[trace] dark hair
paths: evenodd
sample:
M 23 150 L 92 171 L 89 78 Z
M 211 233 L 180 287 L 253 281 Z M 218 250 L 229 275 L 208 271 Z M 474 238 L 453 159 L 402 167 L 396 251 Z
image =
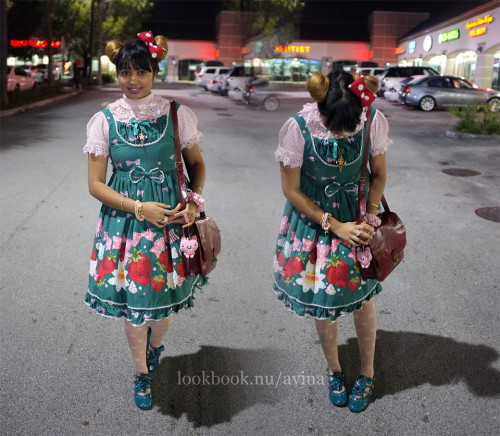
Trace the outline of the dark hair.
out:
M 131 68 L 140 69 L 152 72 L 154 76 L 158 73 L 159 69 L 158 61 L 152 57 L 146 44 L 139 40 L 132 40 L 125 43 L 120 49 L 114 61 L 116 67 L 117 75 L 123 69 Z
M 350 91 L 349 86 L 354 80 L 352 75 L 342 70 L 333 70 L 328 74 L 329 86 L 328 91 L 325 98 L 318 103 L 318 109 L 323 118 L 324 124 L 330 131 L 337 132 L 342 131 L 351 132 L 355 130 L 360 121 L 362 110 L 360 98 Z

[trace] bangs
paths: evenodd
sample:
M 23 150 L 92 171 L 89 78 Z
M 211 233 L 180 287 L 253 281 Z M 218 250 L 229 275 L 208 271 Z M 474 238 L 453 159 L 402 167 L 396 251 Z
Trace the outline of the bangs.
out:
M 152 58 L 146 45 L 142 41 L 134 40 L 128 42 L 123 46 L 118 55 L 115 62 L 117 73 L 124 69 L 133 69 L 137 70 L 141 69 L 146 71 L 153 72 L 154 75 L 159 69 L 157 60 Z

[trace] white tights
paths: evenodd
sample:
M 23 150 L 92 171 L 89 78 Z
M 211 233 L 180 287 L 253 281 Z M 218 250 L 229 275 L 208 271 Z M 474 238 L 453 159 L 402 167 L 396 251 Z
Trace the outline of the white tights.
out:
M 362 308 L 353 312 L 354 321 L 360 354 L 361 360 L 361 375 L 366 377 L 373 378 L 374 372 L 374 361 L 376 334 L 376 311 L 373 299 L 363 304 Z M 328 320 L 316 320 L 316 327 L 318 334 L 328 365 L 330 372 L 340 372 L 342 369 L 339 361 L 338 350 L 338 323 Z
M 125 319 L 125 331 L 134 362 L 137 375 L 149 373 L 146 362 L 146 351 L 148 324 L 147 323 L 140 326 L 136 326 Z M 168 331 L 173 319 L 173 316 L 156 321 L 151 321 L 149 325 L 151 329 L 150 346 L 156 348 L 161 346 L 165 336 Z

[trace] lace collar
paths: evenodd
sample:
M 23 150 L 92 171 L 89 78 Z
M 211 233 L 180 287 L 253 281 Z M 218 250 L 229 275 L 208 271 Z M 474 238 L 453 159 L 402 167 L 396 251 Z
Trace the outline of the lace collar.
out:
M 303 117 L 312 136 L 323 139 L 331 138 L 340 139 L 351 137 L 360 131 L 364 127 L 364 123 L 366 120 L 366 111 L 363 110 L 360 121 L 356 128 L 353 132 L 345 132 L 344 135 L 335 135 L 326 128 L 322 122 L 320 113 L 318 109 L 317 103 L 306 103 L 298 114 Z
M 125 95 L 120 99 L 109 105 L 109 107 L 115 117 L 121 121 L 128 121 L 131 117 L 141 121 L 155 119 L 166 113 L 167 106 L 169 105 L 169 101 L 156 96 L 152 92 L 147 96 L 140 99 L 130 99 Z

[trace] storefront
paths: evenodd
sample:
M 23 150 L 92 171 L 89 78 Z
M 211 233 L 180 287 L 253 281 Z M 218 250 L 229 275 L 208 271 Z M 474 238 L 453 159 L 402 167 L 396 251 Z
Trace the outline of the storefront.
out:
M 421 31 L 398 41 L 398 46 L 396 50 L 399 65 L 429 65 L 444 74 L 462 76 L 482 87 L 499 89 L 500 27 L 500 0 L 494 0 L 470 11 L 467 13 Z
M 245 65 L 253 67 L 254 74 L 265 77 L 270 80 L 298 82 L 307 80 L 315 70 L 325 73 L 329 72 L 334 65 L 347 70 L 359 66 L 362 62 L 369 61 L 369 50 L 368 43 L 364 42 L 309 41 L 293 41 L 287 44 L 280 43 L 278 36 L 274 36 L 267 38 L 249 40 L 242 50 Z

